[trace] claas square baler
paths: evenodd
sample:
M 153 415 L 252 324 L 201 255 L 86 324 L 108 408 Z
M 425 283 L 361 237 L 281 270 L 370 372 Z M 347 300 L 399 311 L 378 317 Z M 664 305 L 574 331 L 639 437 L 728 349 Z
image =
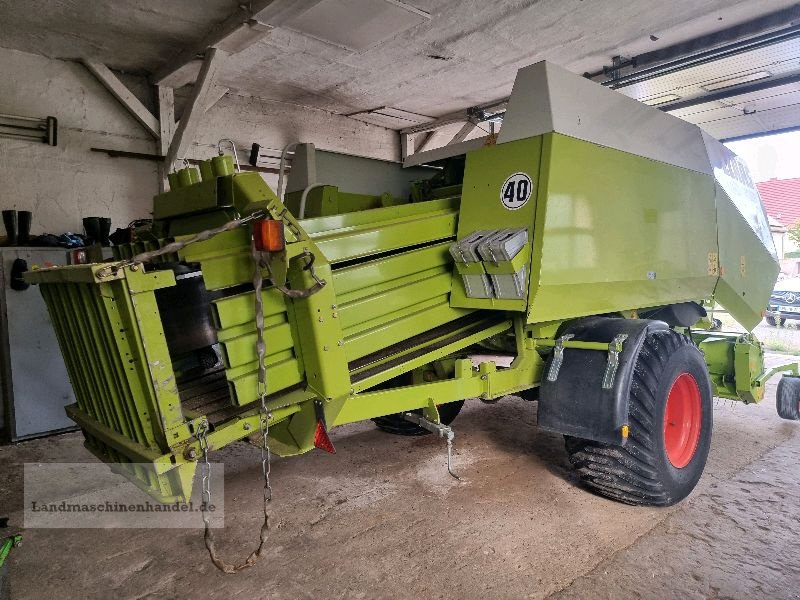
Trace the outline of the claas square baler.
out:
M 761 344 L 750 334 L 716 332 L 706 310 L 718 303 L 750 331 L 761 319 L 779 268 L 761 201 L 741 160 L 698 128 L 544 62 L 519 71 L 499 135 L 480 148 L 444 159 L 404 197 L 350 193 L 316 180 L 279 198 L 257 173 L 238 171 L 227 155 L 172 174 L 170 191 L 154 197 L 153 225 L 117 249 L 115 261 L 38 270 L 27 274 L 46 299 L 78 401 L 67 410 L 83 431 L 88 449 L 105 462 L 152 465 L 129 475 L 155 497 L 165 501 L 189 496 L 197 463 L 224 446 L 246 438 L 283 456 L 332 447 L 326 433 L 335 426 L 370 419 L 393 434 L 435 432 L 452 441 L 451 423 L 466 399 L 494 400 L 512 393 L 537 402 L 539 427 L 565 435 L 567 452 L 586 486 L 603 495 L 632 504 L 670 506 L 690 493 L 702 473 L 711 441 L 713 396 L 753 403 L 763 398 L 765 379 Z M 798 365 L 787 365 L 778 391 L 779 412 L 784 418 L 798 419 Z

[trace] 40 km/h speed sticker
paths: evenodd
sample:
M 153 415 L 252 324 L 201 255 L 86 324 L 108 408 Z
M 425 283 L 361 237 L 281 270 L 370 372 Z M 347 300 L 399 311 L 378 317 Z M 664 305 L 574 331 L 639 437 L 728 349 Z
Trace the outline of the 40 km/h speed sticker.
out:
M 503 205 L 510 210 L 516 210 L 525 205 L 532 195 L 533 185 L 530 176 L 522 172 L 517 172 L 508 177 L 503 184 L 500 193 L 500 198 Z

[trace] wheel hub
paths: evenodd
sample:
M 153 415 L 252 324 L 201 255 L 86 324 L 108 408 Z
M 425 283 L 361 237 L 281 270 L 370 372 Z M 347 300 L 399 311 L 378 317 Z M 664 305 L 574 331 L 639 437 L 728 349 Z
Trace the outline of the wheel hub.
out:
M 690 373 L 684 372 L 679 375 L 673 383 L 669 391 L 665 409 L 664 426 L 664 445 L 668 460 L 676 468 L 682 468 L 688 465 L 695 453 L 700 437 L 702 418 L 702 407 L 700 389 L 695 379 Z

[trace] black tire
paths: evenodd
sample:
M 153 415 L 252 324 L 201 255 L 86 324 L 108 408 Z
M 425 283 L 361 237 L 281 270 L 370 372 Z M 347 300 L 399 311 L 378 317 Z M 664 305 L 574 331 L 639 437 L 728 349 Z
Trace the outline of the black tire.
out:
M 386 432 L 398 435 L 413 436 L 427 435 L 431 432 L 419 426 L 404 419 L 401 413 L 397 413 L 375 418 L 374 417 L 373 421 L 380 429 Z M 453 422 L 460 412 L 464 404 L 463 400 L 459 401 L 438 405 L 438 409 L 441 423 L 445 425 L 449 425 Z M 422 413 L 421 409 L 411 412 Z
M 800 377 L 784 376 L 779 380 L 776 396 L 776 405 L 778 414 L 781 418 L 789 420 L 800 420 Z
M 768 325 L 775 327 L 778 327 L 778 323 L 775 317 L 773 316 L 768 315 L 764 317 Z
M 567 437 L 565 441 L 570 461 L 577 470 L 584 485 L 600 495 L 631 505 L 670 506 L 685 498 L 694 488 L 703 472 L 710 446 L 713 416 L 712 392 L 706 366 L 699 349 L 685 336 L 671 330 L 658 330 L 647 335 L 633 372 L 629 402 L 629 436 L 625 445 L 620 446 Z M 667 402 L 675 383 L 679 398 L 672 410 L 682 402 L 689 402 L 694 410 L 695 419 L 689 419 L 691 433 L 683 438 L 675 436 L 676 428 L 670 436 L 672 454 L 668 455 L 665 425 Z M 684 465 L 676 467 L 671 457 L 687 460 Z M 675 445 L 675 439 L 683 442 Z

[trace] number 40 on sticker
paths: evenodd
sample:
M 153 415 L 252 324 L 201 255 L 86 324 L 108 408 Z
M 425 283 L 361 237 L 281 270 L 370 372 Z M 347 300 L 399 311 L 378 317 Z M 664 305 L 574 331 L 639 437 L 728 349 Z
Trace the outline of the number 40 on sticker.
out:
M 503 184 L 500 191 L 500 198 L 503 205 L 510 210 L 516 210 L 525 205 L 532 195 L 533 185 L 532 181 L 529 175 L 523 172 L 517 172 L 508 177 Z

